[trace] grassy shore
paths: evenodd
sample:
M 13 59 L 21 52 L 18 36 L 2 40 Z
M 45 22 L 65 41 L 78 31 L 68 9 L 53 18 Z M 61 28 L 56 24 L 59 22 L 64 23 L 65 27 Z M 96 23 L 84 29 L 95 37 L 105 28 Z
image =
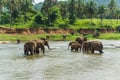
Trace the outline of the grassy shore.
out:
M 99 19 L 92 19 L 92 23 L 91 24 L 91 19 L 77 19 L 73 25 L 67 24 L 69 26 L 63 26 L 65 27 L 75 29 L 81 29 L 79 28 L 85 29 L 98 28 L 107 28 L 109 25 L 111 28 L 115 28 L 114 29 L 118 26 L 120 26 L 120 20 L 112 19 L 103 19 L 102 24 L 101 26 L 101 20 Z M 12 28 L 29 28 L 31 26 L 32 22 L 28 22 L 24 24 L 22 23 L 17 23 L 12 25 Z M 50 26 L 52 27 L 48 26 L 50 27 L 44 26 L 45 29 L 46 27 L 49 28 L 60 28 L 57 26 Z M 10 27 L 10 25 L 8 24 L 3 24 L 5 25 L 0 25 L 0 26 L 5 27 Z M 40 26 L 39 27 L 39 28 L 43 28 L 43 25 L 42 25 Z M 36 25 L 35 27 L 37 27 Z
M 27 35 L 13 34 L 0 34 L 0 41 L 16 41 L 16 39 L 21 39 L 19 40 L 25 41 L 35 39 L 46 38 L 46 36 L 50 36 L 49 40 L 56 41 L 63 40 L 63 34 L 33 34 Z M 65 35 L 67 36 L 65 40 L 73 40 L 77 37 L 81 35 L 76 34 L 72 36 L 73 35 L 67 34 L 69 35 Z
M 120 26 L 120 21 L 119 19 L 117 23 L 117 20 L 113 19 L 103 19 L 102 26 L 101 24 L 101 20 L 99 19 L 92 19 L 92 24 L 90 19 L 78 19 L 80 20 L 75 20 L 77 21 L 73 24 L 75 25 L 68 25 L 69 27 L 67 28 L 73 28 L 71 29 L 77 30 L 81 28 L 81 29 L 85 29 L 98 28 L 107 28 L 109 26 L 115 29 L 117 26 Z M 0 41 L 16 41 L 16 39 L 22 39 L 20 40 L 25 41 L 33 39 L 37 39 L 42 38 L 40 37 L 46 38 L 46 35 L 49 35 L 50 36 L 50 40 L 56 41 L 59 40 L 63 40 L 63 34 L 32 34 L 28 35 L 12 34 L 0 34 Z M 98 37 L 96 38 L 99 39 L 109 39 L 120 40 L 120 34 L 118 33 L 103 33 Z M 18 24 L 12 25 L 12 28 L 26 28 L 30 27 L 30 23 L 25 23 L 27 24 Z M 83 35 L 81 34 L 74 34 L 76 35 L 67 34 L 66 40 L 73 41 L 71 40 L 75 40 L 76 37 L 81 36 Z M 92 34 L 90 34 L 86 36 L 88 39 L 95 39 Z M 9 27 L 9 25 L 0 25 L 0 26 L 5 27 Z M 51 27 L 54 28 L 59 28 L 57 27 Z M 49 27 L 47 28 L 52 28 L 50 27 Z M 41 28 L 43 28 L 42 26 Z
M 27 35 L 13 34 L 0 34 L 0 41 L 16 41 L 16 39 L 19 39 L 24 42 L 25 41 L 35 39 L 46 38 L 47 35 L 49 35 L 50 36 L 49 40 L 54 41 L 59 41 L 63 40 L 63 34 L 36 34 Z M 95 37 L 94 39 L 92 34 L 90 34 L 86 36 L 89 40 L 97 39 L 101 39 L 112 40 L 110 39 L 115 40 L 120 40 L 120 34 L 118 33 L 104 33 L 100 34 L 100 36 L 96 38 Z M 81 34 L 74 34 L 76 35 L 67 34 L 66 37 L 66 39 L 64 40 L 69 41 L 74 41 L 76 37 L 81 36 L 83 35 Z
M 120 40 L 120 33 L 105 33 L 103 34 L 102 34 L 97 38 L 101 39 L 114 40 Z

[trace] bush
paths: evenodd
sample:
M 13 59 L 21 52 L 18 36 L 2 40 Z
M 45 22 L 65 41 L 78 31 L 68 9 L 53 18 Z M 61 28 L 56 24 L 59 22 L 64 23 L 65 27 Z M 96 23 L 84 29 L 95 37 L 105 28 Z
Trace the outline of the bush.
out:
M 1 22 L 0 23 L 3 24 L 8 24 L 10 22 L 9 18 L 9 14 L 4 13 L 1 17 Z
M 42 20 L 43 16 L 42 14 L 37 14 L 39 15 L 36 15 L 34 20 L 35 22 L 35 23 L 39 24 L 43 24 L 43 18 Z
M 116 29 L 116 31 L 120 33 L 120 26 L 117 26 Z

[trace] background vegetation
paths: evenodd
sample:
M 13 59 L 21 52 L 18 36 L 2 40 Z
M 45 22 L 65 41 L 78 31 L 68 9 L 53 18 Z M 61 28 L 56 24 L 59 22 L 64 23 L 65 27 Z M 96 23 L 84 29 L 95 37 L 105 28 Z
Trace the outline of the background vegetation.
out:
M 119 0 L 104 0 L 106 1 L 100 0 L 69 0 L 65 1 L 51 0 L 45 0 L 43 3 L 41 2 L 37 4 L 34 4 L 34 0 L 0 0 L 0 24 L 1 26 L 17 28 L 36 28 L 40 27 L 44 28 L 45 27 L 50 28 L 48 27 L 61 28 L 71 28 L 75 29 L 82 28 L 110 28 L 108 27 L 115 28 L 119 26 L 120 26 L 119 19 L 120 15 Z

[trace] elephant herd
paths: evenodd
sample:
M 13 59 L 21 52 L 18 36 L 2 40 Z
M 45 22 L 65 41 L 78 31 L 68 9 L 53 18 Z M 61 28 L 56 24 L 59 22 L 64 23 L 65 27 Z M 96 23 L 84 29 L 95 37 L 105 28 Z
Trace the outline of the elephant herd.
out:
M 81 50 L 85 53 L 89 52 L 94 53 L 94 51 L 99 51 L 99 53 L 103 53 L 103 44 L 99 41 L 88 41 L 86 37 L 77 37 L 75 40 L 75 41 L 69 43 L 68 48 L 68 50 L 71 45 L 71 51 L 75 50 L 76 53 L 80 48 L 80 52 Z
M 79 51 L 88 52 L 94 53 L 95 49 L 97 51 L 99 51 L 99 53 L 103 53 L 102 49 L 103 51 L 103 46 L 101 42 L 99 41 L 90 41 L 86 39 L 88 38 L 84 37 L 77 37 L 75 40 L 75 41 L 70 42 L 68 45 L 68 50 L 70 46 L 71 47 L 71 51 L 72 51 L 78 52 L 79 48 L 81 50 Z M 43 54 L 44 56 L 45 54 L 45 46 L 47 46 L 50 51 L 51 49 L 49 46 L 48 42 L 45 38 L 41 38 L 41 39 L 32 40 L 28 41 L 24 44 L 24 54 L 26 55 L 30 55 L 39 54 L 40 50 L 40 48 Z
M 30 55 L 39 54 L 39 50 L 40 48 L 43 53 L 44 56 L 45 54 L 45 46 L 49 47 L 47 48 L 51 50 L 50 48 L 47 40 L 43 38 L 34 40 L 27 41 L 24 45 L 24 54 L 26 55 Z

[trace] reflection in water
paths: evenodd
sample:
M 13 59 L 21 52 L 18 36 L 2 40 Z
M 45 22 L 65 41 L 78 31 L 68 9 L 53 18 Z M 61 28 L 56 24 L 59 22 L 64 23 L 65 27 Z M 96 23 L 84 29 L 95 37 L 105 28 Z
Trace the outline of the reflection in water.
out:
M 114 44 L 115 45 L 117 45 L 120 41 L 114 41 L 102 40 L 102 42 L 104 46 L 104 52 L 103 54 L 99 54 L 97 51 L 95 54 L 85 54 L 78 52 L 72 52 L 69 50 L 68 49 L 68 43 L 70 42 L 64 41 L 66 42 L 61 41 L 55 42 L 50 42 L 50 47 L 55 49 L 51 50 L 48 50 L 46 47 L 46 56 L 42 56 L 44 55 L 41 53 L 39 55 L 29 56 L 24 56 L 23 49 L 23 44 L 0 44 L 0 80 L 120 80 L 119 73 L 120 75 L 120 63 L 119 48 L 115 48 Z

